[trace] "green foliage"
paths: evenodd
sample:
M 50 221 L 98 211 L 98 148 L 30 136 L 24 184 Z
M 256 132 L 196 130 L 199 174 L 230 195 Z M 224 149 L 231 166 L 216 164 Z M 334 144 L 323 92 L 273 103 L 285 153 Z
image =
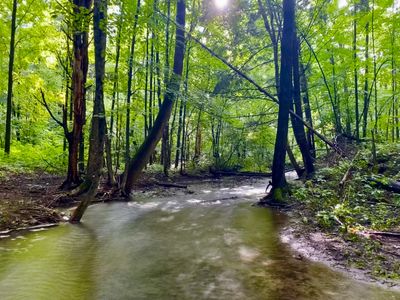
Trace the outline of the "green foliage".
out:
M 12 150 L 9 156 L 3 153 L 0 153 L 0 177 L 6 177 L 11 173 L 45 172 L 59 174 L 65 171 L 67 153 L 62 152 L 62 145 L 48 143 L 44 143 L 40 145 L 23 144 L 14 142 Z
M 373 166 L 367 157 L 371 157 L 371 152 L 367 149 L 361 151 L 352 164 L 348 161 L 341 161 L 337 165 L 320 169 L 311 180 L 308 180 L 303 187 L 296 189 L 294 193 L 294 198 L 304 203 L 314 216 L 315 222 L 322 227 L 328 229 L 336 229 L 347 233 L 351 229 L 358 230 L 364 228 L 371 228 L 377 230 L 386 230 L 400 225 L 400 218 L 399 214 L 400 208 L 399 195 L 386 192 L 375 185 L 368 180 L 371 176 L 374 176 L 384 183 L 394 180 L 383 175 L 373 175 Z M 389 146 L 379 145 L 379 152 L 382 158 L 389 153 L 393 153 L 393 149 L 398 146 L 388 145 Z M 350 166 L 352 175 L 345 183 L 343 188 L 339 187 L 339 183 Z M 392 163 L 386 172 L 391 173 L 398 173 L 400 167 L 397 163 Z

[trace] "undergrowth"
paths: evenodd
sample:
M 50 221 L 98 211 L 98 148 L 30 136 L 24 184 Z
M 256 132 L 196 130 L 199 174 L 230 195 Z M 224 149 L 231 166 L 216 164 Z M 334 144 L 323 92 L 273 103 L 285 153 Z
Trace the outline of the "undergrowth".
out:
M 340 234 L 346 240 L 354 245 L 355 249 L 348 259 L 351 264 L 361 267 L 365 264 L 369 266 L 374 275 L 400 279 L 400 264 L 392 262 L 390 266 L 382 257 L 378 241 L 363 237 L 360 233 L 373 230 L 380 231 L 400 231 L 400 194 L 387 191 L 378 186 L 373 180 L 386 184 L 400 179 L 400 145 L 391 145 L 377 145 L 376 159 L 370 150 L 359 146 L 352 158 L 346 159 L 338 159 L 333 163 L 320 166 L 314 176 L 295 189 L 293 197 L 296 202 L 300 202 L 304 209 L 301 213 L 303 222 L 312 224 L 327 232 Z M 350 175 L 341 186 L 340 182 L 350 169 Z
M 0 178 L 4 178 L 10 174 L 45 172 L 55 174 L 60 174 L 66 171 L 67 157 L 67 152 L 63 152 L 62 146 L 49 144 L 43 145 L 22 144 L 17 142 L 14 142 L 11 149 L 11 153 L 8 155 L 3 152 L 0 153 Z

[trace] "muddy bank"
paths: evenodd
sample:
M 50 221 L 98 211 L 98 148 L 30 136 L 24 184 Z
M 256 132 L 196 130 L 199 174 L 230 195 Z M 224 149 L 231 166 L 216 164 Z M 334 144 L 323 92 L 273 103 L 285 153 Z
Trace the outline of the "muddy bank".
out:
M 395 240 L 388 238 L 371 239 L 368 237 L 360 235 L 347 235 L 324 232 L 316 227 L 309 224 L 306 224 L 299 213 L 300 207 L 291 207 L 290 210 L 285 212 L 288 216 L 288 222 L 281 232 L 281 241 L 286 244 L 298 254 L 298 259 L 308 259 L 313 261 L 320 262 L 338 271 L 342 272 L 356 280 L 366 282 L 372 283 L 392 289 L 400 290 L 400 280 L 395 278 L 389 278 L 397 272 L 400 260 L 400 245 L 399 240 Z

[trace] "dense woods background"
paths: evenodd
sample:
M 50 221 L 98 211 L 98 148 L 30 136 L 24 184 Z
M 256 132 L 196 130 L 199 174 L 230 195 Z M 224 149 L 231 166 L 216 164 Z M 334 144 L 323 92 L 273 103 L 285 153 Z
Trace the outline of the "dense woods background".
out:
M 397 142 L 400 136 L 398 112 L 398 57 L 399 43 L 397 26 L 399 22 L 398 5 L 395 1 L 297 1 L 229 1 L 225 7 L 221 1 L 100 1 L 78 0 L 71 1 L 33 0 L 22 1 L 14 0 L 0 3 L 0 15 L 4 21 L 0 26 L 0 144 L 9 155 L 2 156 L 1 160 L 14 168 L 21 164 L 50 171 L 67 172 L 64 187 L 73 187 L 81 182 L 87 165 L 91 118 L 104 113 L 96 109 L 97 84 L 95 62 L 96 35 L 93 30 L 93 7 L 107 8 L 98 26 L 107 36 L 107 44 L 96 59 L 105 59 L 104 78 L 104 111 L 107 123 L 105 145 L 109 184 L 126 184 L 126 175 L 119 176 L 135 158 L 166 174 L 172 169 L 183 173 L 188 170 L 213 168 L 227 170 L 269 171 L 272 167 L 277 128 L 279 102 L 282 108 L 282 97 L 290 97 L 286 109 L 292 110 L 288 139 L 285 132 L 280 132 L 282 148 L 276 151 L 282 169 L 286 144 L 293 164 L 295 158 L 310 174 L 313 170 L 313 159 L 335 146 L 335 137 L 341 134 L 354 139 L 373 139 L 377 142 Z M 141 150 L 149 157 L 140 156 L 138 151 L 145 140 L 152 136 L 162 141 Z M 169 116 L 160 121 L 157 117 L 168 100 L 171 108 L 164 108 Z M 179 5 L 186 5 L 186 20 L 178 16 Z M 296 5 L 296 16 L 283 15 Z M 288 19 L 289 32 L 285 33 L 284 19 Z M 315 136 L 312 127 L 322 138 Z

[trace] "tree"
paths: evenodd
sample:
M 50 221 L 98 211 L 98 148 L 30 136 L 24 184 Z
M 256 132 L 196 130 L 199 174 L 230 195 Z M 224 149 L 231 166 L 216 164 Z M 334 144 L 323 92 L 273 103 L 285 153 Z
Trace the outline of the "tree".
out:
M 148 135 L 129 164 L 128 168 L 125 170 L 126 174 L 126 182 L 122 192 L 126 195 L 129 195 L 132 189 L 134 183 L 137 179 L 153 153 L 155 148 L 161 137 L 164 129 L 170 117 L 174 102 L 180 89 L 185 49 L 185 33 L 184 29 L 185 25 L 185 0 L 178 0 L 177 4 L 176 21 L 176 34 L 174 59 L 173 72 L 169 80 L 164 96 L 164 100 L 153 125 Z
M 105 66 L 106 44 L 106 26 L 107 0 L 94 0 L 94 14 L 93 16 L 95 56 L 95 78 L 96 86 L 91 126 L 89 150 L 89 156 L 86 176 L 83 185 L 86 186 L 86 192 L 81 195 L 82 200 L 71 216 L 70 222 L 79 222 L 95 194 L 97 190 L 103 165 L 104 149 L 106 135 L 106 121 L 104 103 L 104 86 Z
M 11 118 L 12 106 L 13 84 L 13 71 L 14 67 L 15 47 L 16 22 L 17 4 L 17 0 L 13 0 L 12 16 L 11 25 L 11 35 L 10 44 L 8 77 L 7 103 L 6 120 L 5 144 L 4 150 L 6 154 L 10 154 L 11 136 Z
M 88 48 L 89 44 L 88 39 L 88 33 L 90 9 L 92 4 L 92 0 L 73 0 L 73 13 L 74 11 L 73 18 L 73 59 L 72 82 L 73 112 L 73 126 L 71 134 L 68 135 L 69 152 L 68 161 L 68 168 L 67 177 L 62 187 L 67 188 L 81 183 L 78 166 L 79 147 L 83 137 L 83 128 L 86 118 L 85 113 L 86 115 L 86 85 L 88 69 Z
M 307 175 L 311 175 L 314 171 L 313 160 L 305 132 L 303 123 L 298 119 L 291 114 L 291 117 L 293 132 L 302 155 L 305 170 Z M 303 118 L 303 113 L 301 97 L 300 82 L 300 77 L 299 54 L 300 49 L 299 45 L 300 43 L 296 36 L 296 30 L 293 36 L 293 54 L 292 58 L 293 82 L 293 96 L 294 110 L 297 115 Z
M 287 146 L 289 111 L 291 107 L 293 91 L 292 74 L 292 58 L 294 53 L 293 48 L 293 44 L 295 29 L 295 0 L 283 0 L 283 27 L 281 45 L 281 61 L 280 84 L 279 101 L 278 124 L 274 150 L 274 153 L 272 169 L 272 192 L 271 190 L 272 199 L 276 201 L 282 201 L 283 193 L 286 187 L 285 170 L 285 159 Z

